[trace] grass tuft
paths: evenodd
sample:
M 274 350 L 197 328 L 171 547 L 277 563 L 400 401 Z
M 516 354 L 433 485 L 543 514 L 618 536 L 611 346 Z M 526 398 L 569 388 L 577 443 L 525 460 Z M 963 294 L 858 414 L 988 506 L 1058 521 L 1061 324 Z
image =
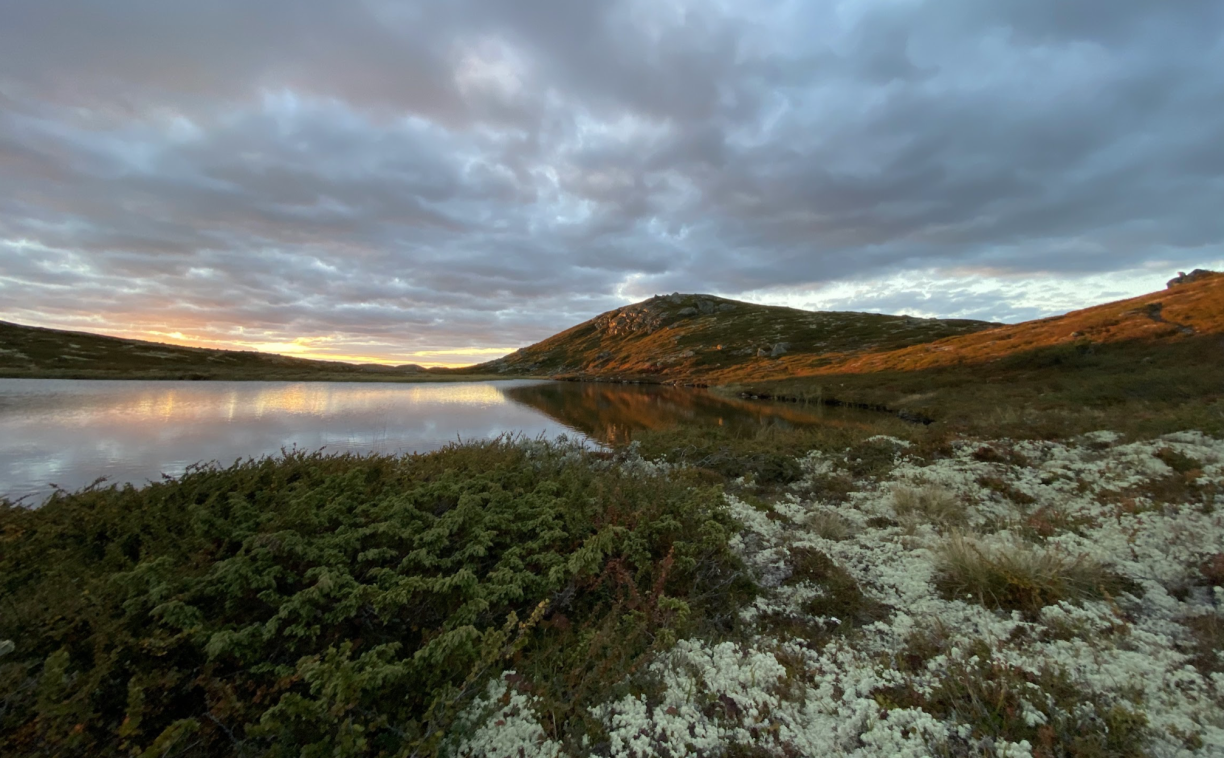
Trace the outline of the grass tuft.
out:
M 821 509 L 813 511 L 806 517 L 805 522 L 808 531 L 821 538 L 833 541 L 842 541 L 853 535 L 853 528 L 847 520 L 835 512 Z
M 937 551 L 937 587 L 949 598 L 969 596 L 985 606 L 1021 611 L 1033 617 L 1041 608 L 1058 602 L 1109 597 L 1127 588 L 1124 581 L 1087 556 L 1071 556 L 1056 548 L 1039 549 L 1019 544 L 990 547 L 958 531 L 947 537 Z
M 893 490 L 893 507 L 898 517 L 904 522 L 914 523 L 920 521 L 930 523 L 939 526 L 950 527 L 964 524 L 967 519 L 967 509 L 962 500 L 952 490 L 936 485 L 925 485 L 919 488 L 907 487 L 898 487 Z

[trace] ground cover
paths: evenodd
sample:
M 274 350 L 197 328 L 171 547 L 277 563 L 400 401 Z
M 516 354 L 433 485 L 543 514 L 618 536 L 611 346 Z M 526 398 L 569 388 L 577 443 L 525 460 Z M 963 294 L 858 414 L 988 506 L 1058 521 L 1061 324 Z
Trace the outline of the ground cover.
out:
M 1197 431 L 1068 433 L 1055 439 L 978 436 L 881 416 L 876 422 L 731 435 L 717 429 L 651 432 L 610 454 L 532 441 L 503 441 L 406 459 L 300 456 L 196 473 L 147 488 L 62 494 L 39 511 L 4 508 L 0 638 L 13 643 L 0 662 L 0 726 L 11 754 L 608 756 L 763 755 L 1210 755 L 1224 749 L 1224 563 L 1224 441 Z
M 1224 474 L 1224 443 L 1197 432 L 1131 442 L 1109 431 L 1058 442 L 975 439 L 954 440 L 950 454 L 933 457 L 906 439 L 878 437 L 872 443 L 895 452 L 891 465 L 854 471 L 864 452 L 813 453 L 803 460 L 804 475 L 764 499 L 748 479 L 727 495 L 730 508 L 744 527 L 734 542 L 763 590 L 740 617 L 754 630 L 741 640 L 689 639 L 658 659 L 636 693 L 607 705 L 615 755 L 676 755 L 733 743 L 742 755 L 1213 755 L 1224 749 L 1224 669 L 1218 630 L 1224 603 L 1218 568 L 1224 546 L 1224 518 L 1216 505 Z M 814 553 L 849 577 L 831 581 L 832 571 L 811 572 Z M 831 490 L 828 481 L 850 479 L 849 491 Z
M 515 669 L 548 713 L 551 740 L 572 741 L 587 732 L 585 704 L 602 697 L 651 653 L 697 631 L 730 622 L 738 595 L 752 590 L 728 544 L 733 525 L 717 491 L 680 472 L 663 475 L 639 459 L 600 458 L 573 444 L 501 439 L 403 458 L 289 454 L 282 458 L 193 470 L 180 479 L 138 488 L 97 488 L 55 496 L 38 510 L 0 506 L 0 741 L 4 755 L 436 755 L 459 739 L 458 714 L 502 669 Z

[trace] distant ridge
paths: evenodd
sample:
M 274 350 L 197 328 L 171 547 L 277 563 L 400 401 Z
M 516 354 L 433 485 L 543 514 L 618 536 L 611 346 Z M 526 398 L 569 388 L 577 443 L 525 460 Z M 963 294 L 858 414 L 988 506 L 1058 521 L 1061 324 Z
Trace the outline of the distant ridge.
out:
M 420 376 L 429 371 L 417 365 L 388 366 L 314 360 L 248 351 L 233 351 L 190 347 L 86 333 L 29 326 L 0 321 L 0 378 L 76 378 L 265 380 L 382 380 Z
M 1164 290 L 1070 312 L 1065 315 L 1034 320 L 893 351 L 848 358 L 821 368 L 817 373 L 848 372 L 912 371 L 963 365 L 983 365 L 1018 359 L 1024 355 L 1061 347 L 1089 351 L 1099 347 L 1126 343 L 1134 347 L 1152 347 L 1224 334 L 1224 274 L 1197 269 L 1194 273 L 1172 280 Z

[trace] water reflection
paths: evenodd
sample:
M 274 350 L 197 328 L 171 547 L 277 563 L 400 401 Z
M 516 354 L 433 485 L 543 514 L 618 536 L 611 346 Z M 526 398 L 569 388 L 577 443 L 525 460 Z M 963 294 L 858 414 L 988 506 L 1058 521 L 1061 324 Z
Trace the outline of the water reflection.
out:
M 789 427 L 822 423 L 823 411 L 820 407 L 800 407 L 783 404 L 752 402 L 716 395 L 706 391 L 662 386 L 595 383 L 550 382 L 506 387 L 501 390 L 511 400 L 533 408 L 565 425 L 601 442 L 616 443 L 628 441 L 634 431 L 645 429 L 659 430 L 682 424 L 714 424 L 745 430 L 774 426 Z
M 396 453 L 433 450 L 457 439 L 488 438 L 504 433 L 553 436 L 569 431 L 563 424 L 510 401 L 490 383 L 416 384 L 22 380 L 0 379 L 0 494 L 37 502 L 51 491 L 50 483 L 74 490 L 104 475 L 110 482 L 144 482 L 182 473 L 188 465 L 202 461 L 232 462 L 236 459 L 274 454 L 285 448 Z
M 187 466 L 204 460 L 229 464 L 238 459 L 274 454 L 285 448 L 338 451 L 398 453 L 431 451 L 457 439 L 487 438 L 508 432 L 550 437 L 576 431 L 596 442 L 623 442 L 636 429 L 659 429 L 682 423 L 706 423 L 745 427 L 820 423 L 819 413 L 790 406 L 731 400 L 700 391 L 658 387 L 525 381 L 429 384 L 21 380 L 0 378 L 0 494 L 35 504 L 51 492 L 51 482 L 72 491 L 102 477 L 113 483 L 141 483 L 183 473 Z

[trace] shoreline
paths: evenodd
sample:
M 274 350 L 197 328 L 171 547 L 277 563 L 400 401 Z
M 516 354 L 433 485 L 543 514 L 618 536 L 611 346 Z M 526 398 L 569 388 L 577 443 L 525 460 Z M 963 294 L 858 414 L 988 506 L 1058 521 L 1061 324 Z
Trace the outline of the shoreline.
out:
M 253 376 L 248 375 L 226 376 L 207 376 L 197 375 L 193 372 L 176 372 L 172 375 L 162 374 L 143 375 L 139 374 L 90 374 L 83 372 L 67 372 L 63 374 L 50 374 L 45 372 L 34 374 L 0 371 L 0 379 L 100 381 L 181 381 L 204 382 L 225 381 L 248 382 L 314 382 L 337 383 L 419 383 L 476 382 L 523 380 L 552 380 L 551 377 L 527 376 L 507 376 L 503 374 L 443 375 L 380 375 L 376 374 L 355 376 L 350 374 L 317 375 Z

